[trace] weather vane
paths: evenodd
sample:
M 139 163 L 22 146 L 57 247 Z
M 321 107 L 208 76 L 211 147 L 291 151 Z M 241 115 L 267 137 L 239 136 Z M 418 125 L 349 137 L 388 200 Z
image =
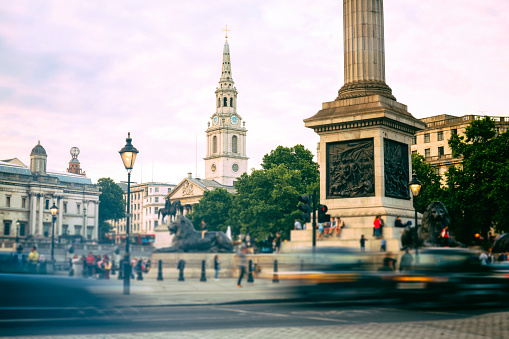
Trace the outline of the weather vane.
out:
M 226 24 L 226 28 L 222 30 L 226 32 L 225 39 L 226 37 L 226 41 L 227 43 L 228 36 L 227 35 L 228 31 L 232 31 L 228 29 Z

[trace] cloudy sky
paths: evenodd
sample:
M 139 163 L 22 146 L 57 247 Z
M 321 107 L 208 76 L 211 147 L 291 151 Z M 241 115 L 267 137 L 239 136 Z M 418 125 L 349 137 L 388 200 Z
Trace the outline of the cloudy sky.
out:
M 17 0 L 0 2 L 0 160 L 17 157 L 28 165 L 30 152 L 40 139 L 48 154 L 48 168 L 63 171 L 68 167 L 70 147 L 79 146 L 81 166 L 94 182 L 101 177 L 110 177 L 117 181 L 128 179 L 118 152 L 124 145 L 127 132 L 131 132 L 133 144 L 140 152 L 132 177 L 135 182 L 158 181 L 178 184 L 190 171 L 199 177 L 204 176 L 205 132 L 209 120 L 215 109 L 215 89 L 220 78 L 224 35 L 223 28 L 228 24 L 233 78 L 238 90 L 238 112 L 246 122 L 249 168 L 258 168 L 263 155 L 280 145 L 289 147 L 301 142 L 316 155 L 317 134 L 304 127 L 303 120 L 315 114 L 321 107 L 322 102 L 333 101 L 343 83 L 342 1 L 338 0 L 142 0 L 83 1 L 79 0 Z M 509 0 L 385 0 L 385 18 L 386 79 L 398 101 L 407 105 L 410 112 L 418 118 L 441 114 L 509 116 L 506 99 L 509 92 Z

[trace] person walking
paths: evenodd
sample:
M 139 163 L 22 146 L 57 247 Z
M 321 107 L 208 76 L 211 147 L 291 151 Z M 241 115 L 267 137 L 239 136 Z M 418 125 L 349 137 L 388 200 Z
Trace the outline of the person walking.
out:
M 238 267 L 240 272 L 239 274 L 239 278 L 237 283 L 237 287 L 241 288 L 242 287 L 241 283 L 245 273 L 246 263 L 246 255 L 247 249 L 243 246 L 242 246 L 239 253 L 238 258 Z
M 108 280 L 110 279 L 110 275 L 112 264 L 110 260 L 109 259 L 108 255 L 105 254 L 103 258 L 104 275 L 104 279 Z
M 216 281 L 219 280 L 218 277 L 220 269 L 220 263 L 218 255 L 215 255 L 214 260 L 215 277 L 214 277 Z
M 408 271 L 411 270 L 412 266 L 414 260 L 412 255 L 409 253 L 409 249 L 406 249 L 404 254 L 402 255 L 401 259 L 400 268 L 400 272 L 404 271 Z
M 365 243 L 367 239 L 365 239 L 364 235 L 361 235 L 360 244 L 360 248 L 361 252 L 365 252 Z

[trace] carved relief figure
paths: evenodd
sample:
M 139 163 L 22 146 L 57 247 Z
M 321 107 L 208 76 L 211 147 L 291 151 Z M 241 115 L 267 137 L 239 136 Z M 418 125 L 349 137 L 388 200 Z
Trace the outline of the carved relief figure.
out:
M 410 179 L 409 178 L 408 145 L 396 142 L 388 139 L 384 139 L 384 158 L 385 180 L 385 196 L 403 199 L 410 199 L 408 183 Z
M 360 140 L 327 144 L 327 151 L 328 163 L 327 168 L 327 194 L 328 198 L 344 198 L 374 196 L 374 146 L 373 139 L 367 140 Z

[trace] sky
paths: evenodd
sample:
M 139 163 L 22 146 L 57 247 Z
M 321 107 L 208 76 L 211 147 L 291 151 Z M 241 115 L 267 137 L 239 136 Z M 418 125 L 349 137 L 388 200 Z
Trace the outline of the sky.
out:
M 237 113 L 246 121 L 248 168 L 259 169 L 263 156 L 280 145 L 287 147 L 302 144 L 315 154 L 319 136 L 304 126 L 303 120 L 319 111 L 323 102 L 333 101 L 343 83 L 343 53 L 342 0 L 186 0 L 110 0 L 106 1 L 62 0 L 18 0 L 0 2 L 0 159 L 18 158 L 28 166 L 30 152 L 39 140 L 48 153 L 48 170 L 65 171 L 71 158 L 69 151 L 74 146 L 79 148 L 81 166 L 95 183 L 100 177 L 109 177 L 118 182 L 128 180 L 118 151 L 124 146 L 128 131 L 139 153 L 132 175 L 133 182 L 164 182 L 177 184 L 191 172 L 194 177 L 203 178 L 207 123 L 215 111 L 215 92 L 220 76 L 226 24 L 231 56 L 232 74 L 238 93 Z M 384 4 L 386 81 L 398 101 L 407 105 L 410 113 L 419 118 L 442 114 L 508 116 L 506 98 L 509 92 L 509 0 L 386 0 Z

